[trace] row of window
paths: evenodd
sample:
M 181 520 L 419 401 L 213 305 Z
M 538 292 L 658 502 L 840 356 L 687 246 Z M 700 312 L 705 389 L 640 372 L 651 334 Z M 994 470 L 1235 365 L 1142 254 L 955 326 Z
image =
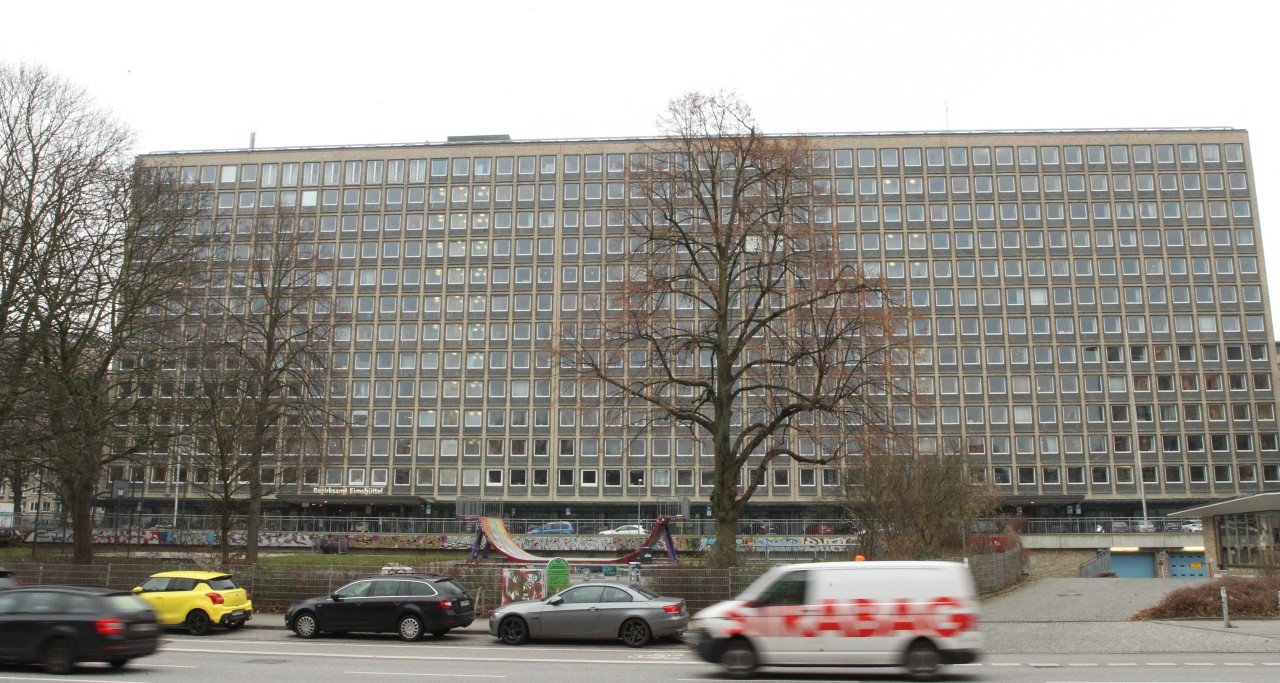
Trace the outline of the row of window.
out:
M 428 259 L 445 257 L 445 241 L 401 242 L 328 243 L 299 245 L 294 253 L 299 261 L 355 258 L 380 260 L 363 268 L 336 268 L 319 263 L 298 272 L 293 286 L 350 287 L 485 284 L 531 284 L 536 272 L 538 284 L 555 284 L 556 263 L 560 264 L 560 283 L 584 282 L 623 282 L 626 265 L 613 259 L 573 258 L 599 256 L 599 241 L 588 240 L 590 251 L 579 252 L 576 241 L 528 238 L 512 240 L 472 240 L 447 242 L 449 259 L 466 259 L 471 265 L 396 267 L 401 261 L 421 259 L 425 245 Z M 1022 277 L 1111 277 L 1211 275 L 1255 275 L 1259 272 L 1258 257 L 1251 255 L 1115 257 L 1099 254 L 1069 258 L 1025 258 L 1019 246 L 1005 246 L 997 259 L 968 259 L 937 255 L 950 248 L 937 246 L 931 259 L 912 255 L 900 261 L 902 235 L 875 233 L 840 233 L 838 245 L 842 252 L 862 251 L 862 259 L 847 254 L 850 265 L 895 277 L 927 278 Z M 196 248 L 196 259 L 216 263 L 275 260 L 275 254 L 269 245 L 238 244 Z M 217 270 L 191 284 L 190 288 L 265 286 L 265 271 Z M 514 242 L 516 258 L 538 256 L 529 266 L 508 266 Z M 622 238 L 606 240 L 607 254 L 621 254 Z M 1017 245 L 1016 232 L 1003 241 L 1008 245 Z
M 1131 415 L 1135 424 L 1154 423 L 1157 417 L 1164 423 L 1226 422 L 1229 418 L 1237 423 L 1270 422 L 1275 421 L 1274 404 L 1241 402 L 1231 403 L 1138 404 L 1131 406 L 1126 403 L 1104 404 L 1053 403 L 1011 404 L 988 397 L 987 402 L 935 405 L 921 398 L 912 406 L 897 406 L 889 409 L 889 419 L 894 425 L 909 426 L 960 425 L 962 415 L 966 425 L 1052 425 L 1109 424 L 1116 426 L 1129 424 Z M 337 410 L 331 413 L 331 424 L 360 429 L 371 426 L 426 434 L 438 426 L 447 429 L 505 428 L 550 427 L 553 414 L 560 429 L 611 427 L 622 427 L 626 422 L 620 412 L 612 412 L 603 401 L 594 407 L 576 402 L 566 407 L 530 409 L 517 402 L 491 401 L 484 405 L 466 409 L 399 402 L 396 408 L 360 408 L 359 402 L 365 399 L 357 388 L 352 399 L 357 402 L 349 411 Z M 732 426 L 741 426 L 741 413 L 732 416 Z M 814 424 L 811 415 L 806 424 Z
M 859 202 L 906 199 L 920 201 L 927 195 L 929 202 L 995 197 L 1031 199 L 1073 197 L 1144 197 L 1189 198 L 1233 196 L 1248 199 L 1248 174 L 1240 173 L 1179 173 L 1124 175 L 969 175 L 843 178 L 811 178 L 799 189 L 809 197 L 857 197 Z M 412 188 L 351 187 L 344 190 L 274 190 L 203 193 L 193 196 L 194 206 L 223 213 L 238 208 L 242 213 L 256 209 L 291 208 L 297 206 L 314 207 L 319 196 L 319 206 L 377 210 L 409 204 L 427 204 L 429 209 L 510 208 L 514 204 L 522 208 L 565 206 L 598 206 L 606 200 L 612 205 L 627 198 L 640 203 L 654 201 L 654 189 L 642 183 L 553 183 L 506 185 L 462 185 L 450 187 Z M 721 196 L 731 198 L 736 189 L 727 181 L 721 187 Z
M 927 210 L 929 224 L 945 228 L 949 222 L 971 225 L 975 219 L 981 224 L 996 222 L 998 208 L 1000 223 L 1009 224 L 1017 221 L 1088 224 L 1091 218 L 1096 224 L 1109 225 L 1112 220 L 1152 224 L 1162 219 L 1169 224 L 1203 224 L 1206 217 L 1220 223 L 1234 217 L 1246 225 L 1252 221 L 1251 201 L 1246 199 L 1199 200 L 1058 202 L 1046 201 L 955 203 L 873 203 L 816 205 L 796 217 L 821 225 L 856 223 L 869 227 L 902 225 L 904 214 L 908 224 L 924 224 Z M 626 214 L 643 214 L 648 212 L 621 209 L 553 211 L 554 201 L 546 200 L 538 204 L 545 209 L 541 211 L 450 213 L 449 228 L 483 230 L 510 229 L 513 215 L 516 229 L 553 228 L 575 229 L 624 226 Z M 300 198 L 292 192 L 281 193 L 279 208 L 338 211 L 338 191 L 303 191 Z M 217 209 L 221 215 L 231 214 L 236 198 L 231 192 L 218 197 Z M 366 213 L 362 218 L 363 229 L 371 231 L 384 214 Z M 253 210 L 253 193 L 241 193 L 240 204 L 241 211 Z M 444 214 L 428 214 L 430 229 L 442 229 Z M 409 210 L 424 208 L 421 198 L 410 190 L 408 205 Z M 398 197 L 389 197 L 385 209 L 398 210 L 402 203 Z M 275 196 L 271 197 L 258 208 L 275 208 Z M 364 210 L 382 209 L 382 205 L 366 203 Z M 268 219 L 243 217 L 236 220 L 262 222 Z M 359 207 L 358 196 L 343 207 Z M 214 207 L 211 197 L 202 208 L 211 211 Z M 398 223 L 399 214 L 388 214 L 384 216 Z M 487 202 L 478 202 L 476 208 L 488 208 Z M 505 202 L 498 202 L 498 208 L 510 208 Z M 443 203 L 428 208 L 445 209 Z M 357 218 L 356 214 L 348 214 L 343 218 Z
M 297 162 L 160 167 L 161 178 L 189 185 L 235 184 L 277 187 L 354 184 L 390 184 L 489 179 L 495 177 L 554 178 L 559 167 L 562 177 L 573 178 L 582 174 L 619 176 L 669 168 L 670 154 L 629 153 L 545 155 Z M 1196 168 L 1200 163 L 1211 166 L 1223 163 L 1244 164 L 1244 145 L 1238 144 L 1157 144 L 1153 146 L 1144 144 L 1004 146 L 990 147 L 926 147 L 814 150 L 809 161 L 812 169 L 852 170 L 856 166 L 859 171 L 910 169 L 953 169 L 989 167 L 1031 169 L 1040 167 L 1109 166 L 1124 169 L 1154 165 Z M 711 159 L 695 159 L 701 168 L 709 168 Z M 727 157 L 720 163 L 731 164 L 733 159 Z
M 1088 466 L 1049 467 L 1025 466 L 996 466 L 991 468 L 991 481 L 998 486 L 1013 485 L 1015 473 L 1017 486 L 1034 486 L 1038 483 L 1048 486 L 1064 484 L 1063 468 L 1066 474 L 1065 483 L 1069 485 L 1084 485 L 1087 472 L 1089 478 L 1088 483 L 1096 485 L 1116 484 L 1121 485 L 1135 485 L 1135 467 L 1127 465 L 1092 465 Z M 1186 466 L 1185 475 L 1183 465 L 1145 465 L 1140 468 L 1144 485 L 1157 484 L 1209 484 L 1211 473 L 1213 484 L 1258 483 L 1258 467 L 1253 464 L 1196 464 Z M 1262 467 L 1263 482 L 1280 482 L 1280 465 L 1265 463 Z
M 446 408 L 353 409 L 347 412 L 339 410 L 332 413 L 331 423 L 362 431 L 365 427 L 390 428 L 394 424 L 397 433 L 433 433 L 438 425 L 443 433 L 461 427 L 473 430 L 534 427 L 551 428 L 554 415 L 561 430 L 610 428 L 625 426 L 625 420 L 606 409 L 583 407 L 564 407 L 556 409 L 539 409 L 493 407 L 468 409 Z M 955 426 L 962 424 L 973 426 L 1029 425 L 1038 424 L 1044 426 L 1094 424 L 1121 426 L 1129 423 L 1129 405 L 1067 404 L 1001 405 L 992 403 L 984 405 L 956 405 L 897 407 L 889 411 L 889 420 L 896 426 L 932 427 L 936 425 Z M 1230 404 L 1232 418 L 1239 422 L 1274 422 L 1274 413 L 1268 404 L 1257 404 L 1256 418 L 1250 416 L 1251 403 Z M 1158 406 L 1162 421 L 1175 423 L 1166 416 L 1186 416 L 1185 425 L 1205 420 L 1201 404 L 1184 404 L 1180 413 L 1175 406 Z M 1153 405 L 1138 405 L 1133 408 L 1135 423 L 1154 422 Z M 1225 404 L 1207 404 L 1209 421 L 1225 421 L 1227 413 Z M 1254 449 L 1251 441 L 1238 441 L 1237 450 L 1245 451 Z M 1266 451 L 1274 449 L 1274 440 L 1264 439 L 1262 445 Z M 732 420 L 733 426 L 741 426 L 741 417 L 736 414 Z M 1192 450 L 1201 450 L 1202 443 L 1191 443 Z
M 316 313 L 378 317 L 382 319 L 417 318 L 438 319 L 444 314 L 486 314 L 488 319 L 513 313 L 575 313 L 581 311 L 622 310 L 622 297 L 597 294 L 560 294 L 558 309 L 555 294 L 487 295 L 489 294 L 443 296 L 431 295 L 419 297 L 413 295 L 351 298 L 338 296 L 333 305 L 325 299 L 314 303 Z M 1016 317 L 959 318 L 959 330 L 961 336 L 994 335 L 1026 336 L 1029 328 L 1035 334 L 1075 335 L 1086 334 L 1130 332 L 1136 334 L 1154 334 L 1198 332 L 1208 336 L 1245 333 L 1252 335 L 1265 333 L 1265 317 L 1261 314 L 1238 315 L 1213 312 L 1196 315 L 1152 315 L 1056 317 L 1040 316 L 1030 318 Z M 183 312 L 193 315 L 240 315 L 258 305 L 256 301 L 208 299 L 195 301 Z M 953 318 L 939 317 L 912 321 L 915 336 L 955 336 L 957 320 Z M 333 326 L 332 340 L 336 345 L 351 341 L 351 325 Z M 1080 306 L 1091 306 L 1095 303 L 1091 288 L 1075 289 Z M 1152 304 L 1164 302 L 1162 288 L 1148 288 Z M 1126 288 L 1125 295 L 1142 296 L 1142 288 Z M 1212 310 L 1211 304 L 1198 304 L 1198 310 Z M 1126 299 L 1127 304 L 1137 308 L 1139 301 Z M 357 325 L 356 332 L 373 327 Z M 1257 303 L 1254 299 L 1245 298 L 1246 303 Z M 584 328 L 585 336 L 595 328 Z
M 980 481 L 988 479 L 998 486 L 1019 485 L 1134 485 L 1136 471 L 1140 471 L 1144 485 L 1159 484 L 1209 484 L 1211 475 L 1213 484 L 1258 483 L 1259 467 L 1254 464 L 1233 464 L 1145 465 L 1139 468 L 1129 465 L 1005 466 L 971 469 L 971 476 Z M 331 486 L 410 486 L 412 474 L 417 487 L 479 487 L 483 476 L 485 486 L 550 487 L 551 468 L 367 468 L 307 467 L 296 473 L 277 472 L 274 468 L 263 468 L 264 481 L 282 484 L 320 485 Z M 715 485 L 711 469 L 624 468 L 560 468 L 555 470 L 557 486 L 590 488 L 602 485 L 607 488 L 675 487 L 692 488 L 696 483 L 705 490 Z M 770 471 L 763 493 L 796 485 L 801 488 L 840 487 L 840 472 L 835 469 L 800 468 L 794 473 L 788 469 L 778 468 Z M 182 468 L 154 465 L 145 481 L 154 485 L 189 484 Z M 1262 482 L 1280 482 L 1280 464 L 1264 463 L 1261 467 Z M 191 483 L 213 484 L 212 472 L 204 468 L 194 468 Z M 144 483 L 142 467 L 119 467 L 118 475 L 135 477 L 134 482 Z
M 1210 292 L 1214 289 L 1206 276 L 1258 276 L 1260 263 L 1256 256 L 1039 259 L 953 259 L 859 260 L 851 262 L 869 276 L 911 280 L 912 298 L 927 297 L 930 289 L 923 289 L 917 280 L 932 280 L 949 286 L 952 279 L 997 278 L 1049 278 L 1088 282 L 1096 278 L 1120 278 L 1120 282 L 1158 282 L 1191 276 L 1201 283 L 1196 292 Z M 628 272 L 625 265 L 592 265 L 588 262 L 560 260 L 558 265 L 505 266 L 499 265 L 396 267 L 385 261 L 375 268 L 310 270 L 297 273 L 292 285 L 320 289 L 339 288 L 340 293 L 358 289 L 367 293 L 440 289 L 448 285 L 448 291 L 488 291 L 497 294 L 515 291 L 535 289 L 519 285 L 560 285 L 559 289 L 569 289 L 568 285 L 624 282 Z M 190 291 L 202 293 L 210 289 L 262 288 L 269 284 L 267 269 L 251 271 L 233 270 L 215 272 L 190 284 Z M 1042 299 L 1048 288 L 1008 288 L 1010 305 L 1023 306 L 1029 292 L 1033 299 Z M 678 290 L 669 296 L 655 294 L 654 304 L 660 307 L 674 300 L 677 309 L 690 309 L 693 301 Z M 1156 292 L 1173 292 L 1174 303 L 1189 303 L 1178 298 L 1192 289 L 1182 284 L 1171 288 L 1151 287 L 1152 303 L 1166 303 L 1164 295 L 1156 299 Z M 351 297 L 318 300 L 317 306 L 344 308 L 338 302 L 346 300 L 349 313 Z M 1235 303 L 1235 285 L 1221 285 L 1224 301 Z M 1088 291 L 1114 292 L 1118 287 L 1088 288 Z M 1142 287 L 1131 285 L 1127 289 L 1141 293 Z M 939 292 L 953 292 L 949 288 L 931 288 Z M 1068 288 L 1055 288 L 1054 292 L 1071 292 Z M 983 292 L 997 292 L 999 288 L 986 288 Z M 402 306 L 405 312 L 412 312 L 414 307 Z M 796 278 L 796 285 L 805 286 L 802 279 Z

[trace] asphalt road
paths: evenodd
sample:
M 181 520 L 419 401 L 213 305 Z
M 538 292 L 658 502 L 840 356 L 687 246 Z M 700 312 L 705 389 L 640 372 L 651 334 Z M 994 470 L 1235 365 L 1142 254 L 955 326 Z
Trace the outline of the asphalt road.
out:
M 32 668 L 0 668 L 0 681 L 58 680 L 121 683 L 225 683 L 229 681 L 303 681 L 323 683 L 398 683 L 409 681 L 548 683 L 585 682 L 652 683 L 657 680 L 690 683 L 729 680 L 717 668 L 695 660 L 680 643 L 668 642 L 637 650 L 609 644 L 549 643 L 511 647 L 499 645 L 485 633 L 469 631 L 414 643 L 401 643 L 392 636 L 324 637 L 304 642 L 279 630 L 258 628 L 233 633 L 221 632 L 202 638 L 171 633 L 159 654 L 138 660 L 119 672 L 100 665 L 83 665 L 72 676 L 50 677 Z M 1274 681 L 1280 674 L 1280 657 L 1269 654 L 1094 654 L 993 655 L 979 664 L 951 668 L 942 680 L 1044 683 L 1196 682 L 1259 683 Z M 756 681 L 898 681 L 906 678 L 895 669 L 774 670 L 763 671 Z

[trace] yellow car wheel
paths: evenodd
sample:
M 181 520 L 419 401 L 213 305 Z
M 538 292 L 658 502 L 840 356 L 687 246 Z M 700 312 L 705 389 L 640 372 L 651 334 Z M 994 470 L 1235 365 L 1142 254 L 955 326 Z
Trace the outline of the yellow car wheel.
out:
M 201 610 L 197 609 L 191 611 L 187 616 L 184 623 L 189 633 L 198 636 L 203 636 L 208 634 L 212 628 L 212 622 L 208 614 Z

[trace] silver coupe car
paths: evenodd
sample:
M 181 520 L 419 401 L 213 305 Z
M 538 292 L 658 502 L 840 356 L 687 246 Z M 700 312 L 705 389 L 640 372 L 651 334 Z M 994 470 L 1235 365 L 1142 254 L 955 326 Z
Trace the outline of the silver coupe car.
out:
M 640 585 L 617 582 L 590 582 L 572 586 L 548 598 L 510 603 L 494 610 L 489 623 L 489 632 L 505 644 L 518 645 L 535 638 L 558 639 L 620 639 L 629 647 L 643 647 L 655 638 L 678 636 L 686 630 L 689 618 L 684 599 L 660 596 Z

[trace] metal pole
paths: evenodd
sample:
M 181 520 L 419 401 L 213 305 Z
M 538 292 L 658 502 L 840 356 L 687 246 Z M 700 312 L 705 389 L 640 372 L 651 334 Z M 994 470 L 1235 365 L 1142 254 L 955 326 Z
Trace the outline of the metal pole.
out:
M 1223 624 L 1224 628 L 1232 628 L 1230 621 L 1228 607 L 1227 588 L 1224 586 L 1220 588 L 1220 593 L 1223 618 Z
M 44 473 L 43 468 L 38 470 L 38 484 L 36 506 L 36 513 L 34 519 L 34 526 L 32 534 L 32 541 L 31 552 L 33 556 L 36 554 L 37 541 L 39 534 L 39 527 L 43 493 L 44 481 Z
M 171 527 L 173 530 L 177 529 L 179 510 L 179 496 L 180 492 L 179 471 L 175 470 L 173 478 L 174 496 L 173 515 Z M 177 463 L 177 468 L 181 468 L 181 463 Z
M 1135 443 L 1134 447 L 1137 454 L 1137 460 L 1138 470 L 1137 474 L 1138 484 L 1138 488 L 1142 509 L 1142 525 L 1141 529 L 1145 532 L 1148 528 L 1148 512 L 1147 501 L 1145 497 L 1145 480 L 1142 461 L 1141 446 Z

